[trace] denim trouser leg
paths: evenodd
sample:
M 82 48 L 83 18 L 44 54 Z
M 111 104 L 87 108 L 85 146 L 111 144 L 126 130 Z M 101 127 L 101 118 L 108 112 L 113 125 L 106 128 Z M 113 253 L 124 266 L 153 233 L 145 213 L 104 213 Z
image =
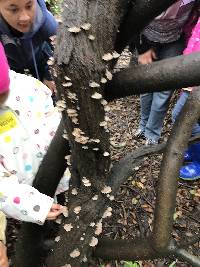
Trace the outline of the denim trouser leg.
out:
M 145 126 L 145 137 L 154 141 L 158 141 L 160 137 L 163 123 L 168 107 L 170 98 L 172 94 L 172 91 L 165 91 L 163 92 L 159 92 L 149 93 L 141 96 L 141 112 L 140 129 L 144 129 Z M 181 38 L 175 42 L 164 44 L 160 44 L 157 46 L 156 53 L 158 60 L 160 60 L 176 56 L 182 54 L 184 47 L 184 42 L 183 38 Z
M 171 97 L 172 93 L 172 91 L 165 91 L 161 92 L 154 92 L 153 95 L 153 99 L 149 116 L 148 121 L 146 125 L 145 134 L 146 138 L 151 139 L 155 141 L 158 141 L 160 137 L 162 127 L 163 123 L 168 107 L 169 101 Z
M 141 107 L 140 114 L 140 119 L 139 128 L 143 131 L 145 131 L 146 125 L 148 121 L 150 113 L 153 97 L 153 93 L 148 93 L 140 95 L 140 103 Z
M 183 91 L 180 96 L 175 106 L 172 111 L 172 122 L 174 123 L 176 119 L 186 102 L 188 98 L 190 93 L 187 91 Z M 200 126 L 197 122 L 193 127 L 192 132 L 192 136 L 194 136 L 200 134 Z

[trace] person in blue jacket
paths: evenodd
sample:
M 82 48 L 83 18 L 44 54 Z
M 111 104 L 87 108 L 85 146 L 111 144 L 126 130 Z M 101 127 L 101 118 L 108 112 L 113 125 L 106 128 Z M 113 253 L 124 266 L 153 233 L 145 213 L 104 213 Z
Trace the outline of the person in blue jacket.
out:
M 5 49 L 9 64 L 11 69 L 19 73 L 29 73 L 34 77 L 40 80 L 45 84 L 53 91 L 55 90 L 55 84 L 53 81 L 47 62 L 53 53 L 51 44 L 50 43 L 50 38 L 56 34 L 57 27 L 57 23 L 52 14 L 48 11 L 44 0 L 0 0 L 0 39 Z

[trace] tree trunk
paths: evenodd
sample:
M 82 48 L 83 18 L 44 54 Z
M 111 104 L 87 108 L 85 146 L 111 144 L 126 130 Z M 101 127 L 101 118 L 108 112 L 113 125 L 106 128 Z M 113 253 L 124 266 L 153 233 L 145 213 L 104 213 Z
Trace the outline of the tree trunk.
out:
M 57 71 L 58 75 L 57 84 L 63 107 L 63 116 L 64 118 L 72 153 L 70 159 L 72 176 L 68 196 L 68 204 L 69 216 L 63 219 L 62 226 L 59 235 L 61 239 L 55 246 L 53 252 L 47 260 L 47 266 L 50 267 L 64 266 L 66 264 L 73 266 L 82 266 L 81 262 L 86 260 L 88 245 L 94 246 L 97 241 L 97 237 L 94 233 L 98 222 L 101 219 L 109 200 L 111 189 L 108 184 L 107 178 L 110 167 L 110 153 L 109 132 L 107 128 L 107 118 L 105 117 L 106 103 L 102 97 L 103 93 L 103 85 L 106 80 L 111 78 L 110 67 L 111 61 L 104 60 L 103 56 L 114 51 L 114 45 L 118 28 L 126 7 L 127 1 L 116 1 L 109 2 L 105 0 L 95 1 L 68 0 L 64 2 L 63 21 L 57 39 L 56 59 L 58 67 Z

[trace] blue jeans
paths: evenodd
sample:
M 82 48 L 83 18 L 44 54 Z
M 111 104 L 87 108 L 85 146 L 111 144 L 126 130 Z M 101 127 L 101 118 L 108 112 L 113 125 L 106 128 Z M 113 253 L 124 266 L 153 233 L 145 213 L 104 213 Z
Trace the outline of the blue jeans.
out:
M 172 95 L 172 91 L 165 91 L 161 92 L 157 92 L 142 94 L 140 98 L 141 107 L 139 128 L 143 131 L 146 138 L 157 142 L 159 140 L 161 133 L 163 122 L 168 109 L 169 101 Z M 184 47 L 184 40 L 182 37 L 177 41 L 166 44 L 156 44 L 155 49 L 158 60 L 160 60 L 176 56 L 182 54 Z
M 176 119 L 186 102 L 188 98 L 190 93 L 187 91 L 183 91 L 180 96 L 175 106 L 172 111 L 172 122 L 174 123 Z M 192 136 L 194 136 L 200 134 L 200 127 L 199 123 L 196 123 L 193 127 L 192 132 Z

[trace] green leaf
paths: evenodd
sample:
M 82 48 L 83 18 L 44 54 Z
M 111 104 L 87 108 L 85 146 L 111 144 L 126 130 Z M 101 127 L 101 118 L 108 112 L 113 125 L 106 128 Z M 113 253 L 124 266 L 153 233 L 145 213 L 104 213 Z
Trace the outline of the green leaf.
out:
M 140 267 L 139 263 L 137 262 L 128 262 L 124 261 L 124 267 Z
M 170 267 L 175 267 L 176 265 L 176 261 L 172 262 L 169 266 Z

